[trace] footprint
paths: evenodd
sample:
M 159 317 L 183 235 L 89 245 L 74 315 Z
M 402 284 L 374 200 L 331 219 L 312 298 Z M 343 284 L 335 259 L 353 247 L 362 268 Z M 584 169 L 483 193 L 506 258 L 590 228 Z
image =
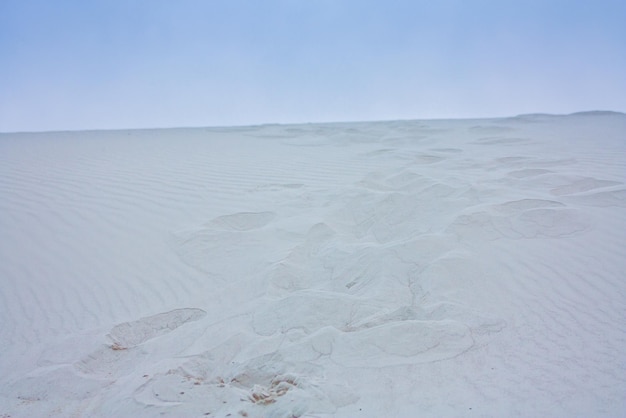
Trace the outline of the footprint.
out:
M 424 176 L 409 170 L 406 170 L 389 177 L 384 180 L 385 185 L 388 186 L 390 190 L 403 191 L 408 191 L 421 190 L 435 183 L 432 180 Z
M 502 145 L 517 144 L 530 141 L 528 139 L 522 138 L 518 138 L 496 137 L 489 137 L 485 138 L 482 138 L 472 142 L 475 144 L 482 145 Z
M 88 355 L 74 365 L 76 369 L 83 373 L 108 378 L 113 378 L 132 373 L 134 367 L 145 354 L 138 346 L 145 342 L 173 331 L 185 323 L 199 320 L 205 316 L 206 312 L 200 309 L 184 308 L 143 318 L 136 321 L 122 323 L 113 327 L 109 334 L 112 344 L 103 346 Z
M 374 303 L 366 301 L 360 298 L 338 293 L 328 292 L 302 291 L 275 302 L 255 314 L 252 323 L 255 332 L 261 335 L 268 336 L 277 332 L 284 333 L 293 329 L 302 330 L 306 333 L 311 333 L 327 326 L 332 326 L 338 329 L 349 330 L 352 324 L 372 315 L 380 311 L 381 307 Z
M 335 252 L 330 245 L 336 234 L 334 230 L 324 223 L 320 223 L 311 227 L 302 243 L 292 248 L 284 259 L 275 264 L 269 276 L 270 294 L 275 295 L 285 295 L 300 290 L 308 288 L 329 275 L 329 271 L 320 261 L 328 256 L 330 252 Z
M 540 199 L 520 199 L 522 200 L 511 201 L 498 205 L 494 206 L 494 209 L 501 213 L 508 214 L 517 213 L 526 210 L 541 208 L 551 208 L 562 207 L 566 206 L 562 203 L 555 201 Z
M 346 367 L 381 367 L 408 364 L 413 364 L 433 362 L 453 358 L 469 350 L 474 344 L 470 330 L 467 326 L 459 322 L 450 320 L 434 321 L 408 320 L 399 322 L 395 322 L 351 333 L 346 333 L 335 339 L 330 357 L 336 362 Z
M 145 357 L 145 353 L 137 347 L 126 348 L 115 345 L 104 345 L 74 364 L 75 369 L 85 375 L 93 376 L 106 379 L 113 379 L 128 375 L 134 372 L 136 365 Z
M 575 210 L 533 209 L 525 212 L 519 216 L 518 220 L 514 224 L 514 228 L 527 238 L 533 238 L 542 236 L 556 238 L 571 235 L 588 229 L 588 222 L 582 214 Z
M 477 125 L 469 128 L 469 131 L 473 133 L 488 134 L 493 134 L 509 132 L 516 130 L 510 127 L 505 126 L 491 125 L 492 126 L 486 125 Z
M 412 161 L 416 164 L 420 164 L 424 165 L 437 163 L 445 159 L 444 158 L 439 156 L 438 156 L 426 154 L 421 154 L 416 156 Z
M 434 148 L 430 150 L 437 152 L 452 153 L 458 154 L 456 153 L 462 153 L 463 151 L 462 149 L 456 148 Z
M 286 190 L 291 191 L 301 189 L 304 187 L 304 184 L 298 183 L 267 183 L 269 184 L 258 185 L 248 191 L 253 192 L 281 192 Z
M 277 215 L 273 212 L 242 212 L 229 215 L 220 216 L 214 219 L 210 222 L 210 226 L 218 229 L 222 229 L 238 231 L 247 231 L 260 228 L 270 223 Z
M 178 368 L 153 376 L 134 392 L 134 401 L 152 408 L 167 407 L 169 413 L 186 415 L 194 405 L 203 405 L 204 415 L 219 416 L 261 416 L 282 417 L 301 416 L 307 413 L 334 413 L 340 407 L 356 402 L 358 398 L 345 386 L 326 382 L 320 367 L 306 362 L 298 361 L 286 361 L 279 352 L 268 353 L 242 362 L 230 361 L 226 364 L 216 360 L 210 351 L 202 355 L 192 357 Z M 177 406 L 183 406 L 182 410 L 177 410 Z
M 122 348 L 129 348 L 140 344 L 157 337 L 171 332 L 185 323 L 199 320 L 207 314 L 204 310 L 193 308 L 183 308 L 139 319 L 135 321 L 122 323 L 112 328 L 109 335 L 113 342 L 114 346 Z
M 262 212 L 260 213 L 241 213 L 223 216 L 214 219 L 205 225 L 172 233 L 169 238 L 169 245 L 184 263 L 210 276 L 211 279 L 232 282 L 233 278 L 242 279 L 258 273 L 261 266 L 274 261 L 276 248 L 272 244 L 281 245 L 280 232 L 276 230 L 270 235 L 266 229 L 260 229 L 270 223 L 277 216 L 272 212 Z M 233 263 L 235 259 L 245 260 L 245 262 Z
M 626 190 L 618 190 L 614 191 L 606 191 L 578 196 L 567 197 L 568 201 L 587 206 L 602 207 L 609 207 L 613 206 L 620 207 L 626 207 Z
M 22 416 L 26 417 L 43 416 L 81 416 L 85 414 L 84 407 L 100 396 L 110 383 L 105 381 L 83 377 L 70 367 L 62 366 L 52 369 L 37 370 L 17 380 L 13 380 L 10 384 L 3 388 L 1 417 Z M 20 414 L 2 414 L 12 409 Z M 53 411 L 47 413 L 43 411 Z
M 546 174 L 552 173 L 552 171 L 544 169 L 521 169 L 523 170 L 519 170 L 508 172 L 508 176 L 521 179 L 522 178 L 534 177 Z
M 593 178 L 584 178 L 570 184 L 554 188 L 550 191 L 553 195 L 560 196 L 575 194 L 584 192 L 600 188 L 620 185 L 624 183 L 614 181 L 602 180 L 597 179 Z
M 379 157 L 383 155 L 387 155 L 396 151 L 396 149 L 394 148 L 383 148 L 377 150 L 368 152 L 364 154 L 363 155 L 367 157 Z
M 492 210 L 497 214 L 486 211 L 482 211 L 460 215 L 446 230 L 455 234 L 460 238 L 471 241 L 480 240 L 495 240 L 505 238 L 517 239 L 524 238 L 551 237 L 553 238 L 570 235 L 587 230 L 589 222 L 585 215 L 579 211 L 567 208 L 559 202 L 537 199 L 525 199 L 492 206 Z

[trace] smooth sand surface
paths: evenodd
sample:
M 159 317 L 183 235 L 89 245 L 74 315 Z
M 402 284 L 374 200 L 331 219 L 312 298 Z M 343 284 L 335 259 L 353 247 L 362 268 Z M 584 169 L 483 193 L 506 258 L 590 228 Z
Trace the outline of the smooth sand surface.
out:
M 287 417 L 546 416 L 559 417 L 624 416 L 626 407 L 626 114 L 590 112 L 564 116 L 528 115 L 501 119 L 412 121 L 190 129 L 0 134 L 0 417 L 86 416 L 129 417 Z

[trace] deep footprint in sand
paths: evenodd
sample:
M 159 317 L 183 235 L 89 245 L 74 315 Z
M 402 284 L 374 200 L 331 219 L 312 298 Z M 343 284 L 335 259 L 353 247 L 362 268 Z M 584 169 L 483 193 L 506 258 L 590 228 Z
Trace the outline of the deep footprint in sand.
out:
M 179 367 L 152 377 L 134 392 L 134 402 L 153 408 L 167 407 L 170 413 L 184 415 L 188 414 L 189 410 L 184 409 L 186 404 L 200 408 L 196 412 L 218 416 L 259 416 L 282 417 L 301 416 L 306 413 L 335 413 L 338 408 L 356 402 L 358 398 L 346 386 L 326 381 L 319 366 L 301 361 L 285 361 L 278 352 L 262 355 L 242 362 L 234 361 L 225 362 L 219 353 L 224 347 L 215 347 L 215 353 L 211 351 L 192 357 Z
M 142 355 L 137 346 L 152 339 L 169 333 L 186 323 L 199 320 L 205 316 L 206 312 L 200 309 L 192 308 L 183 308 L 147 317 L 134 321 L 119 324 L 112 328 L 108 336 L 113 343 L 99 348 L 75 364 L 76 369 L 84 373 L 99 375 L 103 377 L 114 377 L 132 370 L 132 366 Z
M 171 311 L 143 318 L 136 321 L 122 323 L 113 327 L 109 335 L 112 340 L 114 345 L 124 348 L 132 347 L 154 338 L 168 333 L 188 322 L 198 320 L 205 316 L 206 312 L 200 309 L 190 308 L 184 308 Z

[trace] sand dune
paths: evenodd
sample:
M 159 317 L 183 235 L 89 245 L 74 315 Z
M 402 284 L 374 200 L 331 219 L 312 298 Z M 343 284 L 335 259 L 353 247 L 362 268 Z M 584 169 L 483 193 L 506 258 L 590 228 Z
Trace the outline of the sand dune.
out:
M 87 416 L 413 417 L 418 416 L 621 416 L 626 410 L 626 150 L 626 115 L 609 112 L 589 112 L 565 116 L 529 115 L 500 119 L 417 121 L 261 126 L 228 128 L 0 134 L 0 417 Z

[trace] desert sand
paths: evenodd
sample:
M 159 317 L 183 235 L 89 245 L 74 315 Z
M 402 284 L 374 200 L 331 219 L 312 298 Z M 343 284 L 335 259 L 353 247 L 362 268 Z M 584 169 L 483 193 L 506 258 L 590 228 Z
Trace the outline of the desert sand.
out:
M 626 406 L 626 115 L 612 112 L 587 112 L 561 116 L 535 114 L 500 119 L 404 121 L 175 129 L 0 134 L 0 417 L 247 417 L 624 416 Z

